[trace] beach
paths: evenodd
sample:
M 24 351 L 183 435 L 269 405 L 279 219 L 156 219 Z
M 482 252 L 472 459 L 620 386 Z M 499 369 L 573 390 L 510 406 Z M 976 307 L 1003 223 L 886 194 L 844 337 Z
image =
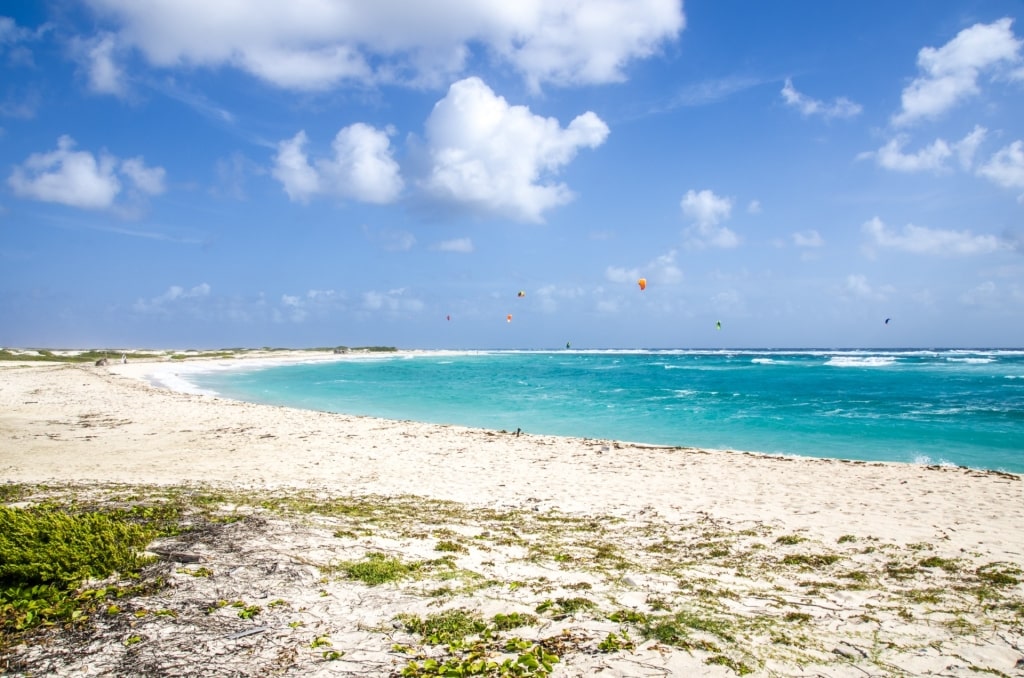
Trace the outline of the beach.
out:
M 155 387 L 153 374 L 174 375 L 167 360 L 104 366 L 0 362 L 0 479 L 7 483 L 54 487 L 218 488 L 235 493 L 228 503 L 251 519 L 229 524 L 238 534 L 187 544 L 214 573 L 203 579 L 167 570 L 179 583 L 158 595 L 166 608 L 181 607 L 175 618 L 139 618 L 140 644 L 99 643 L 75 659 L 70 651 L 54 661 L 20 647 L 15 663 L 33 675 L 111 674 L 130 660 L 159 663 L 187 646 L 210 652 L 209 675 L 270 673 L 269 665 L 300 675 L 397 675 L 410 659 L 393 649 L 416 638 L 393 621 L 399 613 L 431 614 L 449 608 L 531 612 L 538 620 L 522 632 L 535 640 L 558 635 L 574 640 L 554 666 L 553 676 L 728 675 L 1024 675 L 1024 486 L 1019 475 L 946 467 L 770 456 L 752 452 L 666 447 L 378 419 L 255 404 Z M 328 564 L 382 550 L 406 559 L 436 557 L 440 542 L 451 542 L 455 565 L 493 583 L 431 597 L 422 582 L 378 587 L 322 574 Z M 238 498 L 287 495 L 367 501 L 424 502 L 420 526 L 413 530 L 392 526 L 367 533 L 362 525 L 265 514 Z M 199 599 L 259 599 L 258 595 L 286 602 L 259 616 L 260 632 L 231 640 L 210 618 L 187 611 Z M 613 612 L 622 610 L 656 616 L 702 611 L 731 629 L 688 627 L 688 645 L 645 636 Z M 497 539 L 496 514 L 520 516 L 515 540 Z M 538 548 L 544 518 L 562 527 L 552 551 Z M 341 656 L 329 659 L 309 648 L 314 627 Z M 584 610 L 553 614 L 559 603 L 580 597 L 591 602 Z M 581 539 L 589 522 L 615 558 Z M 258 565 L 269 569 L 265 576 L 231 576 Z M 435 508 L 458 506 L 447 525 Z M 285 624 L 288 611 L 305 622 L 299 630 Z M 622 647 L 598 646 L 616 633 Z

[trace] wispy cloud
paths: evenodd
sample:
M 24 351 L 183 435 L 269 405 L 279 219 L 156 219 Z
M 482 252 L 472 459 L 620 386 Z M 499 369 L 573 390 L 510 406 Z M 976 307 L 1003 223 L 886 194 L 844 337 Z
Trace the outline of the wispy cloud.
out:
M 873 253 L 875 249 L 889 249 L 924 255 L 964 256 L 986 254 L 1005 248 L 1006 244 L 994 235 L 975 235 L 970 230 L 960 231 L 934 229 L 908 224 L 899 232 L 889 228 L 876 216 L 863 224 L 862 231 L 868 238 L 868 252 Z
M 805 117 L 818 116 L 828 119 L 833 118 L 848 118 L 855 117 L 862 112 L 862 106 L 844 97 L 839 97 L 828 103 L 807 96 L 796 90 L 792 83 L 791 79 L 787 78 L 781 93 L 786 104 L 796 109 Z

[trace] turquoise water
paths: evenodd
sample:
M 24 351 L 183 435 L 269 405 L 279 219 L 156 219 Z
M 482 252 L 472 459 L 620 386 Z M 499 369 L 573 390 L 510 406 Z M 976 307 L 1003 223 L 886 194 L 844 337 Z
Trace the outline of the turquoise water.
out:
M 1024 473 L 1024 351 L 805 351 L 753 350 L 731 351 L 642 350 L 634 351 L 561 351 L 425 352 L 192 375 L 190 379 L 199 387 L 238 399 L 327 411 L 532 433 L 833 458 L 955 465 Z

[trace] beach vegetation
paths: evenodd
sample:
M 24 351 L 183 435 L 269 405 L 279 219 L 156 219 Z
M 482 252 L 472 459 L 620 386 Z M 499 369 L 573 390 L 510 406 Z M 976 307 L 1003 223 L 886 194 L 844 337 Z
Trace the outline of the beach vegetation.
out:
M 58 362 L 63 363 L 90 363 L 106 358 L 112 361 L 124 355 L 129 360 L 155 360 L 163 356 L 155 353 L 141 352 L 136 351 L 130 352 L 114 349 L 102 350 L 102 349 L 82 351 L 64 351 L 57 349 L 29 349 L 21 351 L 13 351 L 9 349 L 0 349 L 0 361 Z
M 617 633 L 609 633 L 598 645 L 598 651 L 605 653 L 613 653 L 621 651 L 630 651 L 635 649 L 635 644 L 624 630 Z
M 558 620 L 564 619 L 578 613 L 591 610 L 597 607 L 595 603 L 587 598 L 577 597 L 567 598 L 563 597 L 559 597 L 553 600 L 549 599 L 542 602 L 536 607 L 535 611 L 539 614 L 549 614 L 553 619 Z
M 512 629 L 534 625 L 537 621 L 537 616 L 528 613 L 512 612 L 507 614 L 499 613 L 492 617 L 491 622 L 498 631 L 507 631 Z
M 918 604 L 938 604 L 943 600 L 944 589 L 933 587 L 920 589 L 911 589 L 904 592 L 904 597 L 911 602 Z
M 378 552 L 371 552 L 361 561 L 347 561 L 337 565 L 336 569 L 344 573 L 348 578 L 357 580 L 371 586 L 394 582 L 410 577 L 422 567 L 421 562 L 406 563 L 395 557 Z
M 833 565 L 842 558 L 836 554 L 788 554 L 782 557 L 782 564 L 787 565 L 796 566 L 805 569 L 821 569 Z
M 486 617 L 471 605 L 424 616 L 409 615 L 400 627 L 418 639 L 401 645 L 405 676 L 540 676 L 574 653 L 619 652 L 653 639 L 667 650 L 675 647 L 740 674 L 769 661 L 803 666 L 852 660 L 832 653 L 836 604 L 867 638 L 884 628 L 890 639 L 851 659 L 868 672 L 885 667 L 898 642 L 909 652 L 925 645 L 913 631 L 925 623 L 939 634 L 945 652 L 962 630 L 980 634 L 1019 628 L 1024 615 L 1020 568 L 1013 562 L 986 562 L 983 554 L 966 552 L 945 559 L 917 544 L 884 543 L 862 556 L 860 546 L 841 551 L 764 526 L 737 532 L 704 516 L 684 525 L 652 521 L 610 527 L 611 521 L 524 510 L 495 511 L 411 496 L 329 496 L 321 490 L 264 492 L 186 487 L 32 487 L 7 490 L 12 501 L 32 500 L 32 510 L 105 515 L 154 534 L 177 533 L 175 551 L 202 541 L 206 567 L 177 565 L 165 560 L 140 570 L 136 579 L 121 574 L 74 590 L 81 624 L 95 608 L 115 643 L 124 643 L 126 628 L 156 648 L 163 636 L 156 630 L 178 615 L 178 623 L 196 624 L 188 604 L 168 603 L 158 577 L 179 573 L 175 588 L 204 592 L 191 600 L 216 600 L 208 609 L 223 621 L 236 615 L 266 618 L 266 625 L 299 627 L 295 612 L 318 613 L 277 599 L 260 609 L 241 578 L 212 577 L 212 569 L 227 573 L 240 558 L 260 572 L 295 566 L 319 567 L 322 578 L 309 584 L 309 595 L 335 596 L 353 586 L 414 582 L 377 591 L 373 596 L 402 601 L 403 611 L 441 608 L 483 598 L 489 611 L 494 601 L 509 601 L 517 611 Z M 248 542 L 278 528 L 291 537 L 308 533 L 317 548 L 261 552 Z M 465 549 L 470 539 L 475 551 L 489 551 L 479 573 L 457 566 L 458 549 L 436 548 L 444 541 Z M 590 636 L 579 626 L 604 618 L 619 625 L 616 632 Z M 309 635 L 282 650 L 299 663 Z M 388 647 L 396 627 L 386 624 L 372 631 Z M 358 543 L 322 538 L 338 531 L 366 537 Z M 535 641 L 551 625 L 553 621 L 566 632 Z M 72 625 L 67 617 L 53 617 L 53 633 Z M 834 589 L 866 591 L 838 601 Z M 417 560 L 408 554 L 433 551 L 440 557 Z M 546 554 L 540 569 L 523 556 Z M 222 516 L 243 516 L 242 522 L 226 525 Z M 549 565 L 557 554 L 568 555 L 556 568 Z M 317 648 L 343 656 L 343 648 Z M 514 540 L 510 549 L 499 546 L 503 539 Z M 628 573 L 610 565 L 629 563 Z M 873 538 L 856 536 L 861 545 Z
M 460 608 L 453 608 L 424 618 L 411 614 L 402 614 L 396 618 L 406 631 L 421 636 L 426 644 L 434 646 L 445 646 L 446 656 L 426 658 L 410 661 L 402 671 L 401 676 L 548 676 L 560 657 L 548 651 L 542 643 L 534 643 L 515 637 L 501 640 L 498 632 L 536 623 L 536 617 L 514 613 L 496 615 L 488 624 L 478 612 Z M 411 647 L 398 645 L 395 649 L 403 653 L 415 652 Z
M 443 540 L 438 542 L 434 549 L 437 551 L 467 554 L 470 551 L 466 547 L 454 541 L 448 540 Z
M 113 575 L 123 578 L 137 577 L 140 570 L 153 559 L 140 555 L 144 547 L 157 534 L 152 529 L 126 520 L 122 517 L 90 512 L 75 513 L 48 506 L 21 509 L 0 506 L 0 627 L 4 632 L 21 631 L 40 625 L 82 621 L 109 597 L 123 594 L 119 586 L 85 587 L 86 582 L 104 580 Z
M 980 566 L 974 571 L 979 580 L 987 584 L 998 587 L 1004 587 L 1015 586 L 1021 582 L 1021 569 L 1013 565 L 1002 563 L 991 563 Z
M 7 483 L 0 484 L 0 503 L 10 503 L 19 501 L 29 495 L 29 488 L 24 485 L 16 483 Z
M 722 665 L 728 667 L 741 676 L 752 673 L 755 670 L 745 664 L 724 655 L 719 654 L 705 659 L 705 663 L 709 665 Z
M 957 572 L 960 568 L 959 560 L 953 559 L 942 558 L 938 556 L 931 556 L 920 561 L 918 566 L 925 568 L 938 568 L 948 572 Z
M 477 635 L 484 631 L 487 627 L 479 613 L 461 608 L 454 608 L 422 618 L 417 615 L 406 614 L 400 615 L 395 619 L 403 624 L 406 631 L 422 636 L 427 643 L 433 645 L 450 644 L 463 641 L 469 636 Z
M 774 542 L 781 545 L 794 545 L 806 541 L 806 538 L 802 537 L 798 535 L 791 534 L 789 535 L 783 535 L 778 537 Z

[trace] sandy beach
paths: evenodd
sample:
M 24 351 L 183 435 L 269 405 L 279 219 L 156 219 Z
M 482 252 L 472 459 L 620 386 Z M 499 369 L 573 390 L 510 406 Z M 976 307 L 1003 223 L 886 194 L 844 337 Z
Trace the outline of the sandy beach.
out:
M 173 546 L 197 554 L 213 576 L 190 576 L 185 565 L 163 562 L 169 586 L 138 606 L 175 610 L 175 616 L 139 615 L 131 632 L 143 640 L 126 646 L 115 625 L 44 648 L 18 647 L 7 658 L 9 671 L 23 675 L 131 675 L 217 675 L 397 675 L 417 653 L 443 653 L 394 620 L 401 614 L 431 615 L 450 609 L 535 615 L 536 620 L 516 633 L 529 640 L 565 639 L 552 676 L 731 676 L 1024 675 L 1024 483 L 1019 475 L 954 468 L 768 456 L 745 452 L 662 447 L 376 419 L 253 404 L 153 386 L 154 373 L 171 379 L 175 366 L 164 362 L 94 365 L 0 362 L 0 480 L 63 492 L 112 492 L 121 487 L 218 489 L 226 493 L 221 510 L 241 513 L 246 519 L 220 525 L 216 539 L 198 536 Z M 378 551 L 409 561 L 450 555 L 449 564 L 480 585 L 443 586 L 430 578 L 373 587 L 332 573 L 331 567 Z M 402 521 L 369 525 L 350 515 L 275 512 L 245 498 L 292 496 L 393 504 Z M 681 622 L 698 614 L 720 625 L 686 624 L 686 643 L 642 633 L 666 615 Z M 263 612 L 253 621 L 225 611 L 209 614 L 210 600 L 256 600 Z M 337 658 L 310 647 L 327 636 Z M 231 639 L 246 624 L 260 631 Z M 570 610 L 565 601 L 581 599 L 588 603 Z

